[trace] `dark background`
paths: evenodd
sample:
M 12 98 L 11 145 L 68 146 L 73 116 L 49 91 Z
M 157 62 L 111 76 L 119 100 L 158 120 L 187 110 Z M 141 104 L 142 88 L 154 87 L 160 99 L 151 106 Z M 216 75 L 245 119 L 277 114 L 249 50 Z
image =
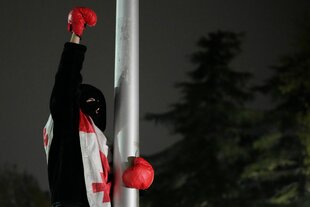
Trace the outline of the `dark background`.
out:
M 0 140 L 0 164 L 12 163 L 34 175 L 38 180 L 43 189 L 48 189 L 45 154 L 43 149 L 42 130 L 49 114 L 48 103 L 56 70 L 63 45 L 71 37 L 66 30 L 67 15 L 71 8 L 78 5 L 90 7 L 96 11 L 98 16 L 98 25 L 94 28 L 88 28 L 83 37 L 82 43 L 88 46 L 83 73 L 85 82 L 93 84 L 102 90 L 106 96 L 108 109 L 108 122 L 106 135 L 112 139 L 114 60 L 115 14 L 115 1 L 58 1 L 35 0 L 29 1 L 19 0 L 15 1 L 1 1 L 0 6 L 1 27 L 0 32 L 1 51 L 0 58 L 0 92 L 1 100 L 0 105 L 2 112 L 0 118 L 1 133 Z M 171 103 L 178 100 L 179 92 L 173 87 L 176 82 L 184 80 L 186 71 L 190 70 L 192 66 L 189 61 L 189 54 L 196 50 L 195 42 L 203 35 L 219 29 L 245 33 L 243 52 L 234 65 L 239 70 L 254 72 L 256 83 L 264 80 L 268 75 L 267 68 L 275 62 L 279 56 L 289 51 L 294 43 L 293 39 L 299 28 L 299 23 L 305 13 L 309 10 L 310 2 L 306 0 L 295 1 L 291 0 L 236 0 L 232 1 L 216 0 L 141 0 L 140 5 L 140 111 L 141 115 L 140 130 L 140 145 L 142 154 L 150 155 L 161 151 L 179 139 L 177 136 L 169 135 L 167 129 L 142 120 L 145 113 L 150 112 L 154 113 L 166 111 Z M 257 99 L 253 104 L 260 108 L 268 107 L 270 101 L 263 99 Z

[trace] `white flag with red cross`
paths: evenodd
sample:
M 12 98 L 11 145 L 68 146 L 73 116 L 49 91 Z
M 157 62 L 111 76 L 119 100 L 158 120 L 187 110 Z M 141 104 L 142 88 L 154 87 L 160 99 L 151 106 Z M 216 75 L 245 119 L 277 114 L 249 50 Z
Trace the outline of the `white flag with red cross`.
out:
M 86 186 L 87 196 L 90 207 L 111 207 L 111 203 L 110 192 L 111 184 L 108 180 L 108 176 L 110 171 L 109 163 L 107 158 L 108 156 L 108 152 L 107 139 L 99 128 L 95 125 L 90 117 L 85 115 L 80 111 L 79 133 L 80 139 L 80 144 L 82 153 L 82 157 L 84 172 L 84 177 Z M 50 116 L 47 123 L 43 130 L 43 135 L 44 147 L 46 152 L 47 160 L 48 160 L 50 146 L 51 146 L 53 135 L 53 120 L 50 114 Z

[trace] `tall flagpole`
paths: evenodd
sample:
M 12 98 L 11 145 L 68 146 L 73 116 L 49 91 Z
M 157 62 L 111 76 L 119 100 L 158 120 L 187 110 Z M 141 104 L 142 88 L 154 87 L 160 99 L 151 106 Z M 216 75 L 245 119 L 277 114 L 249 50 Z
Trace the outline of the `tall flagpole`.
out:
M 114 86 L 115 90 L 114 133 L 114 150 L 113 154 L 114 158 L 114 167 L 113 165 L 115 180 L 114 184 L 113 203 L 113 207 L 139 207 L 139 194 L 138 190 L 123 187 L 123 185 L 121 177 L 123 172 L 130 164 L 130 157 L 139 156 L 139 0 L 117 0 L 116 11 L 116 39 L 115 62 L 115 75 Z

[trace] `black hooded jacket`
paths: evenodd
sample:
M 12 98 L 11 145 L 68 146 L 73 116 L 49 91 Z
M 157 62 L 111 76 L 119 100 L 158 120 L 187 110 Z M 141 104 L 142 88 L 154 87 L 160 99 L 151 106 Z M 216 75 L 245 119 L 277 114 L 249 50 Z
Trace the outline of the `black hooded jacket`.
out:
M 86 189 L 85 185 L 82 158 L 79 137 L 79 112 L 80 108 L 79 103 L 81 92 L 79 88 L 82 81 L 82 77 L 80 72 L 82 68 L 85 53 L 87 48 L 85 46 L 73 43 L 65 43 L 58 70 L 55 78 L 55 82 L 50 101 L 50 109 L 52 117 L 54 121 L 53 136 L 53 140 L 50 147 L 48 165 L 48 176 L 51 195 L 51 199 L 53 206 L 71 205 L 76 206 L 89 206 L 87 199 Z

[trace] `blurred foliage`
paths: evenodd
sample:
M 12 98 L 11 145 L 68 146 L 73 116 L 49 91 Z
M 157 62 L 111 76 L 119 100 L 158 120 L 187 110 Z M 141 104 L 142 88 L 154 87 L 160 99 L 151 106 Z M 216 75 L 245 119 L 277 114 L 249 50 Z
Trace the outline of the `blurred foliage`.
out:
M 49 203 L 49 196 L 48 192 L 45 192 L 41 190 L 35 178 L 31 175 L 25 172 L 19 172 L 17 168 L 14 166 L 9 165 L 5 165 L 0 167 L 0 206 L 3 207 L 46 207 L 50 206 Z
M 254 124 L 261 115 L 245 106 L 247 102 L 251 100 L 252 94 L 248 83 L 251 77 L 249 73 L 239 72 L 231 67 L 231 63 L 241 51 L 240 45 L 243 35 L 230 32 L 218 31 L 200 39 L 198 43 L 199 50 L 191 55 L 191 61 L 197 67 L 188 73 L 189 81 L 178 83 L 177 86 L 181 92 L 182 96 L 179 102 L 171 106 L 168 112 L 161 114 L 148 114 L 146 118 L 168 125 L 173 133 L 182 135 L 183 139 L 165 151 L 151 158 L 156 170 L 155 182 L 150 191 L 142 199 L 143 205 L 148 206 L 246 206 L 249 201 L 245 198 L 241 199 L 243 190 L 239 180 L 244 168 L 251 160 L 251 154 L 248 149 L 254 136 Z
M 264 84 L 254 87 L 249 86 L 251 74 L 232 68 L 231 63 L 241 51 L 241 43 L 243 35 L 230 32 L 218 31 L 200 39 L 198 43 L 199 50 L 191 55 L 191 60 L 195 68 L 188 73 L 188 81 L 176 84 L 182 95 L 179 101 L 171 106 L 167 112 L 160 114 L 147 114 L 145 119 L 154 121 L 169 127 L 172 133 L 181 135 L 182 139 L 178 142 L 164 151 L 149 158 L 155 168 L 155 180 L 151 189 L 143 193 L 141 200 L 142 207 L 165 206 L 234 207 L 304 207 L 310 205 L 309 185 L 310 171 L 310 115 L 309 111 L 310 97 L 310 50 L 303 46 L 297 51 L 282 58 L 279 63 L 270 68 L 274 73 Z M 271 110 L 261 111 L 249 108 L 247 103 L 254 97 L 255 93 L 261 93 L 273 99 L 275 104 Z
M 243 179 L 245 183 L 258 186 L 248 191 L 249 194 L 253 194 L 253 199 L 257 198 L 256 193 L 260 191 L 265 190 L 261 197 L 264 202 L 278 206 L 303 206 L 306 201 L 309 197 L 309 184 L 310 128 L 310 113 L 309 109 L 310 99 L 310 51 L 307 49 L 300 49 L 300 50 L 282 58 L 280 62 L 276 66 L 270 67 L 273 71 L 273 75 L 267 80 L 265 84 L 256 88 L 261 92 L 272 97 L 277 104 L 273 109 L 265 112 L 264 124 L 269 127 L 264 132 L 263 136 L 259 138 L 254 142 L 253 149 L 256 153 L 256 157 L 251 164 L 247 166 L 243 174 Z

